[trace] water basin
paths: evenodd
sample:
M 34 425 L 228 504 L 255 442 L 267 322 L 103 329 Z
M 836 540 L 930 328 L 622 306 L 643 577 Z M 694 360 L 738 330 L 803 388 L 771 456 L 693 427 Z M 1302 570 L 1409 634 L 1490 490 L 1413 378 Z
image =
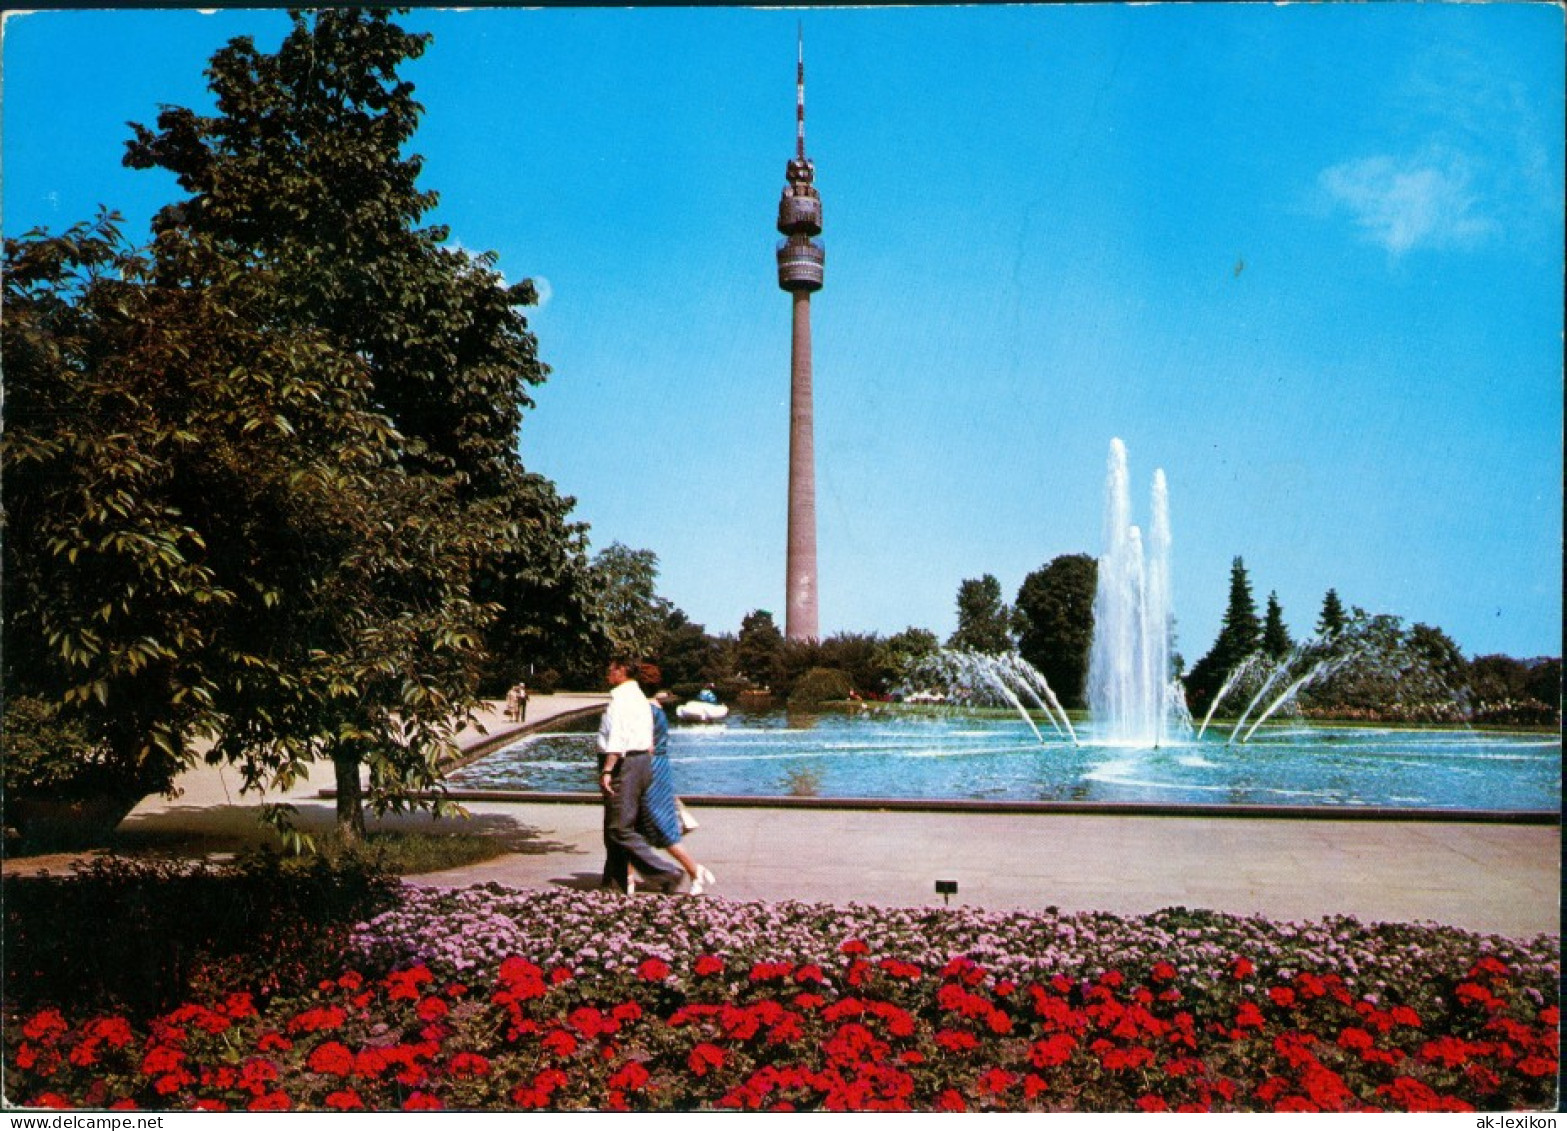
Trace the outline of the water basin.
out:
M 1263 727 L 1246 744 L 1227 744 L 1227 733 L 1211 729 L 1203 740 L 1147 749 L 1096 744 L 1091 724 L 1079 725 L 1080 746 L 1059 738 L 1045 726 L 1042 744 L 1015 714 L 886 712 L 805 715 L 776 712 L 734 714 L 724 724 L 673 727 L 670 754 L 678 791 L 685 795 L 1119 803 L 1174 805 L 1304 806 L 1557 812 L 1561 802 L 1561 743 L 1560 734 L 1299 724 Z M 549 733 L 527 738 L 453 772 L 447 780 L 457 789 L 539 792 L 592 792 L 596 754 L 593 734 Z

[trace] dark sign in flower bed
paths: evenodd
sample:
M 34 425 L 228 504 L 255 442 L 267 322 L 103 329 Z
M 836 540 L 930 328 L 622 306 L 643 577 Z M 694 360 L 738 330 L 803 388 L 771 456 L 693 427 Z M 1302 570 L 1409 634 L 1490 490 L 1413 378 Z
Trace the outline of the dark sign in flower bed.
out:
M 446 894 L 406 888 L 395 908 L 352 930 L 342 961 L 308 990 L 263 998 L 242 986 L 144 1018 L 97 1011 L 82 1003 L 9 1018 L 5 1043 L 9 1095 L 33 1105 L 184 1109 L 508 1109 L 1452 1111 L 1552 1108 L 1556 1104 L 1558 943 L 1551 937 L 1524 944 L 1437 927 L 1366 925 L 1349 918 L 1294 925 L 1175 909 L 1137 920 L 1105 915 L 760 904 L 567 892 L 525 893 L 489 886 Z

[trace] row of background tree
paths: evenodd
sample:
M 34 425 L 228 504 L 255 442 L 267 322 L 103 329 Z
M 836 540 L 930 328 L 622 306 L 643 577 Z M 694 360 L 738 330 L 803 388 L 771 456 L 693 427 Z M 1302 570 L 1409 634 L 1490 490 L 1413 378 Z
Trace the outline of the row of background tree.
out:
M 1338 648 L 1355 650 L 1358 661 L 1303 689 L 1299 703 L 1306 713 L 1334 717 L 1549 724 L 1560 719 L 1560 658 L 1517 659 L 1497 654 L 1468 659 L 1442 629 L 1345 607 L 1335 589 L 1325 594 L 1313 634 L 1298 642 L 1287 626 L 1277 594 L 1269 593 L 1263 615 L 1258 613 L 1243 559 L 1232 562 L 1228 605 L 1212 647 L 1189 671 L 1178 654 L 1171 675 L 1182 679 L 1193 715 L 1205 715 L 1224 682 L 1252 656 L 1259 677 L 1219 703 L 1219 716 L 1239 714 L 1268 672 L 1293 662 L 1301 668 Z M 683 692 L 711 683 L 730 694 L 763 687 L 779 698 L 791 698 L 800 680 L 815 669 L 840 672 L 858 693 L 873 698 L 906 690 L 917 661 L 943 647 L 935 632 L 913 626 L 891 636 L 846 631 L 814 643 L 785 640 L 767 610 L 748 613 L 737 635 L 711 635 L 656 593 L 656 557 L 616 547 L 606 558 L 639 567 L 617 571 L 627 582 L 615 607 L 622 621 L 610 634 L 636 651 L 660 659 L 666 683 Z M 1066 706 L 1086 707 L 1098 563 L 1088 554 L 1061 555 L 1026 577 L 1010 605 L 994 575 L 961 581 L 957 594 L 957 627 L 944 646 L 992 655 L 1016 651 L 1043 674 Z

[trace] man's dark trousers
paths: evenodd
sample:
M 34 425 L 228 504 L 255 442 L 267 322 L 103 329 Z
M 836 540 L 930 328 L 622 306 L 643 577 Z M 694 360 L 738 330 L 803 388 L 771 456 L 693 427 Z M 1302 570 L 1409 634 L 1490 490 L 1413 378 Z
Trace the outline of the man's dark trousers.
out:
M 683 869 L 660 856 L 637 829 L 652 771 L 651 757 L 646 752 L 637 752 L 619 758 L 612 772 L 613 796 L 604 799 L 604 837 L 606 860 L 603 875 L 603 885 L 623 891 L 627 888 L 628 865 L 634 866 L 648 881 L 648 887 L 653 890 L 672 889 L 685 874 Z

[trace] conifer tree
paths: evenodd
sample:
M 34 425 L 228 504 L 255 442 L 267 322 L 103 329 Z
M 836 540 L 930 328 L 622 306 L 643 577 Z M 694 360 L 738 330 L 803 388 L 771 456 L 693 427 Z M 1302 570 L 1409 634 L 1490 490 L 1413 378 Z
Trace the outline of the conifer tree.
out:
M 1262 636 L 1262 650 L 1269 656 L 1275 659 L 1282 659 L 1287 656 L 1293 647 L 1293 641 L 1283 620 L 1282 609 L 1275 592 L 1269 592 Z

